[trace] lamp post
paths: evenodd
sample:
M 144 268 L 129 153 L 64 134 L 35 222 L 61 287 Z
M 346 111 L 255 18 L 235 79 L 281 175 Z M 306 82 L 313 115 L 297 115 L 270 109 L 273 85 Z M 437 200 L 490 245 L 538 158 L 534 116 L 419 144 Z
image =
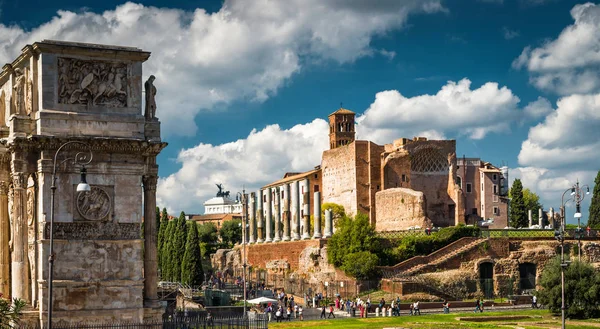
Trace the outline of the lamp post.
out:
M 565 287 L 564 270 L 569 264 L 565 262 L 564 255 L 564 242 L 565 236 L 566 214 L 565 206 L 567 202 L 572 201 L 576 204 L 576 212 L 574 217 L 578 219 L 578 227 L 576 230 L 576 236 L 578 240 L 578 260 L 581 261 L 581 242 L 582 230 L 580 226 L 580 220 L 581 216 L 580 207 L 580 202 L 584 199 L 586 194 L 589 194 L 589 186 L 585 185 L 580 187 L 578 180 L 577 183 L 570 188 L 564 191 L 561 198 L 561 225 L 560 230 L 555 231 L 555 236 L 561 244 L 561 307 L 562 329 L 565 329 Z M 587 190 L 585 194 L 583 194 L 581 189 L 586 186 Z M 570 197 L 565 200 L 565 196 L 567 192 L 570 192 Z
M 57 150 L 54 156 L 53 163 L 53 168 L 51 180 L 52 181 L 51 190 L 50 226 L 49 233 L 50 240 L 49 244 L 48 271 L 48 308 L 47 312 L 48 322 L 48 329 L 52 328 L 53 291 L 53 269 L 54 265 L 53 238 L 54 212 L 54 204 L 56 188 L 56 172 L 58 155 L 65 146 L 75 144 L 79 144 L 89 148 L 89 144 L 79 141 L 69 141 L 62 144 Z M 62 161 L 61 164 L 71 160 L 76 164 L 80 164 L 83 166 L 80 170 L 81 180 L 76 189 L 77 193 L 92 190 L 86 180 L 86 175 L 87 171 L 85 166 L 91 162 L 93 155 L 90 149 L 88 155 L 87 152 L 79 152 L 72 158 L 68 158 Z
M 241 201 L 242 205 L 242 252 L 243 270 L 242 274 L 243 290 L 244 312 L 243 313 L 245 319 L 247 316 L 247 297 L 246 274 L 246 266 L 247 268 L 246 259 L 246 217 L 246 212 L 245 208 L 246 200 L 245 188 L 244 187 L 241 196 L 238 191 L 238 196 Z

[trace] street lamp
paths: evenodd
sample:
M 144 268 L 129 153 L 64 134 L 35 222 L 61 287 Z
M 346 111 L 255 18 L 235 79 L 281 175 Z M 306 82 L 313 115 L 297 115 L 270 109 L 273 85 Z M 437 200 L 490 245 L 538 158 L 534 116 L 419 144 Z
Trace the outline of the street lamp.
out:
M 62 164 L 68 161 L 73 161 L 74 164 L 81 164 L 82 168 L 80 169 L 81 179 L 76 189 L 77 192 L 86 192 L 92 190 L 86 180 L 87 171 L 85 165 L 89 164 L 92 160 L 93 155 L 88 144 L 80 141 L 69 141 L 62 144 L 57 150 L 54 156 L 53 163 L 51 193 L 50 225 L 49 234 L 50 238 L 48 263 L 49 267 L 48 272 L 48 308 L 47 312 L 48 322 L 48 329 L 52 328 L 53 291 L 53 273 L 54 261 L 53 240 L 54 209 L 56 186 L 56 172 L 58 155 L 65 146 L 73 144 L 80 144 L 90 149 L 88 154 L 85 152 L 79 152 L 72 158 L 67 158 L 60 163 Z
M 242 274 L 243 290 L 244 312 L 243 313 L 245 319 L 247 316 L 247 298 L 246 275 L 246 266 L 247 268 L 246 260 L 246 224 L 246 213 L 245 209 L 246 199 L 245 189 L 244 187 L 242 193 L 238 192 L 238 197 L 242 204 L 242 252 L 243 270 Z

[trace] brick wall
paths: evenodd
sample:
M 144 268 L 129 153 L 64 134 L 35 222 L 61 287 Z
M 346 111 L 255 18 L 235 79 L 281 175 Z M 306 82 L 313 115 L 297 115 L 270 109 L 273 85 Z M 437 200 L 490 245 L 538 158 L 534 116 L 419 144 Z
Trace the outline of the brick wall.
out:
M 357 170 L 355 154 L 355 143 L 354 143 L 331 150 L 324 151 L 321 164 L 322 172 L 322 195 L 323 203 L 331 202 L 344 206 L 346 213 L 351 215 L 356 213 L 357 209 L 356 182 L 356 174 Z
M 290 264 L 290 271 L 297 271 L 300 255 L 303 250 L 309 247 L 321 248 L 326 244 L 326 240 L 322 239 L 318 240 L 306 240 L 285 242 L 258 244 L 248 245 L 246 250 L 248 259 L 247 262 L 250 266 L 262 268 L 264 269 L 269 261 L 278 259 L 285 260 Z

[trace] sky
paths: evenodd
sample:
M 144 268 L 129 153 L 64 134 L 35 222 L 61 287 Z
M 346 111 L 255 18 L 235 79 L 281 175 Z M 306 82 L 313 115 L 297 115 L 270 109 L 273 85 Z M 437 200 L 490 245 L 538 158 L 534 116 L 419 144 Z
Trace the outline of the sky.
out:
M 600 4 L 566 0 L 305 0 L 147 1 L 139 2 L 71 0 L 0 0 L 0 64 L 12 61 L 26 44 L 48 39 L 135 46 L 153 53 L 144 66 L 144 80 L 151 74 L 156 76 L 157 117 L 162 121 L 162 139 L 170 144 L 159 156 L 158 206 L 167 208 L 170 213 L 203 213 L 203 202 L 215 195 L 217 182 L 233 193 L 256 189 L 283 176 L 285 172 L 309 170 L 320 163 L 322 153 L 328 146 L 327 115 L 342 106 L 357 113 L 357 138 L 384 144 L 401 137 L 424 136 L 433 139 L 457 139 L 457 157 L 479 157 L 498 166 L 508 165 L 511 179 L 520 178 L 524 186 L 539 194 L 544 208 L 560 208 L 562 192 L 578 180 L 592 188 L 600 163 Z M 589 197 L 583 203 L 585 222 Z

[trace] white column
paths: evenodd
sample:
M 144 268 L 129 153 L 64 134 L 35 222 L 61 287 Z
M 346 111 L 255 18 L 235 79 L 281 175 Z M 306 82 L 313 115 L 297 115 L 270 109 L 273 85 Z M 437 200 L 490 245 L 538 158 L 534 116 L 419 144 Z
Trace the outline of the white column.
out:
M 263 243 L 264 241 L 264 221 L 263 204 L 264 200 L 263 195 L 263 191 L 258 189 L 257 193 L 256 214 L 257 233 L 257 237 L 256 242 L 259 243 Z
M 281 199 L 282 207 L 282 212 L 283 230 L 283 234 L 282 241 L 290 241 L 290 184 L 284 184 L 282 187 L 282 201 Z
M 291 241 L 300 240 L 300 205 L 299 184 L 298 180 L 291 183 L 291 225 L 292 229 L 291 230 L 292 232 Z
M 314 230 L 313 238 L 318 239 L 322 237 L 321 230 L 321 209 L 320 196 L 320 192 L 314 192 L 313 204 Z
M 249 208 L 248 212 L 249 218 L 248 217 L 249 227 L 249 234 L 248 243 L 252 244 L 256 242 L 255 238 L 256 232 L 256 223 L 255 219 L 256 215 L 256 202 L 255 193 L 250 193 L 249 200 Z
M 543 223 L 543 212 L 542 208 L 539 208 L 538 212 L 539 214 L 538 220 L 540 228 L 542 229 L 544 228 Z
M 331 209 L 327 209 L 326 211 L 325 209 L 325 228 L 324 237 L 327 238 L 331 237 L 333 234 L 332 230 L 333 226 L 333 216 L 332 211 Z
M 528 220 L 529 224 L 528 227 L 531 227 L 533 225 L 532 222 L 532 211 L 530 208 L 528 211 Z
M 277 242 L 281 241 L 281 218 L 280 201 L 281 199 L 279 186 L 271 189 L 272 193 L 274 197 L 274 207 L 273 211 L 274 217 L 274 229 L 275 229 L 273 242 Z
M 309 194 L 310 196 L 309 182 L 308 177 L 302 181 L 301 185 L 302 199 L 303 223 L 302 235 L 302 239 L 310 239 L 310 223 L 309 221 L 310 215 L 309 198 L 310 200 Z
M 265 238 L 265 242 L 272 242 L 272 195 L 271 190 L 270 188 L 263 191 L 266 193 L 266 197 L 267 201 L 265 205 L 266 214 L 265 219 L 265 229 L 266 233 Z

